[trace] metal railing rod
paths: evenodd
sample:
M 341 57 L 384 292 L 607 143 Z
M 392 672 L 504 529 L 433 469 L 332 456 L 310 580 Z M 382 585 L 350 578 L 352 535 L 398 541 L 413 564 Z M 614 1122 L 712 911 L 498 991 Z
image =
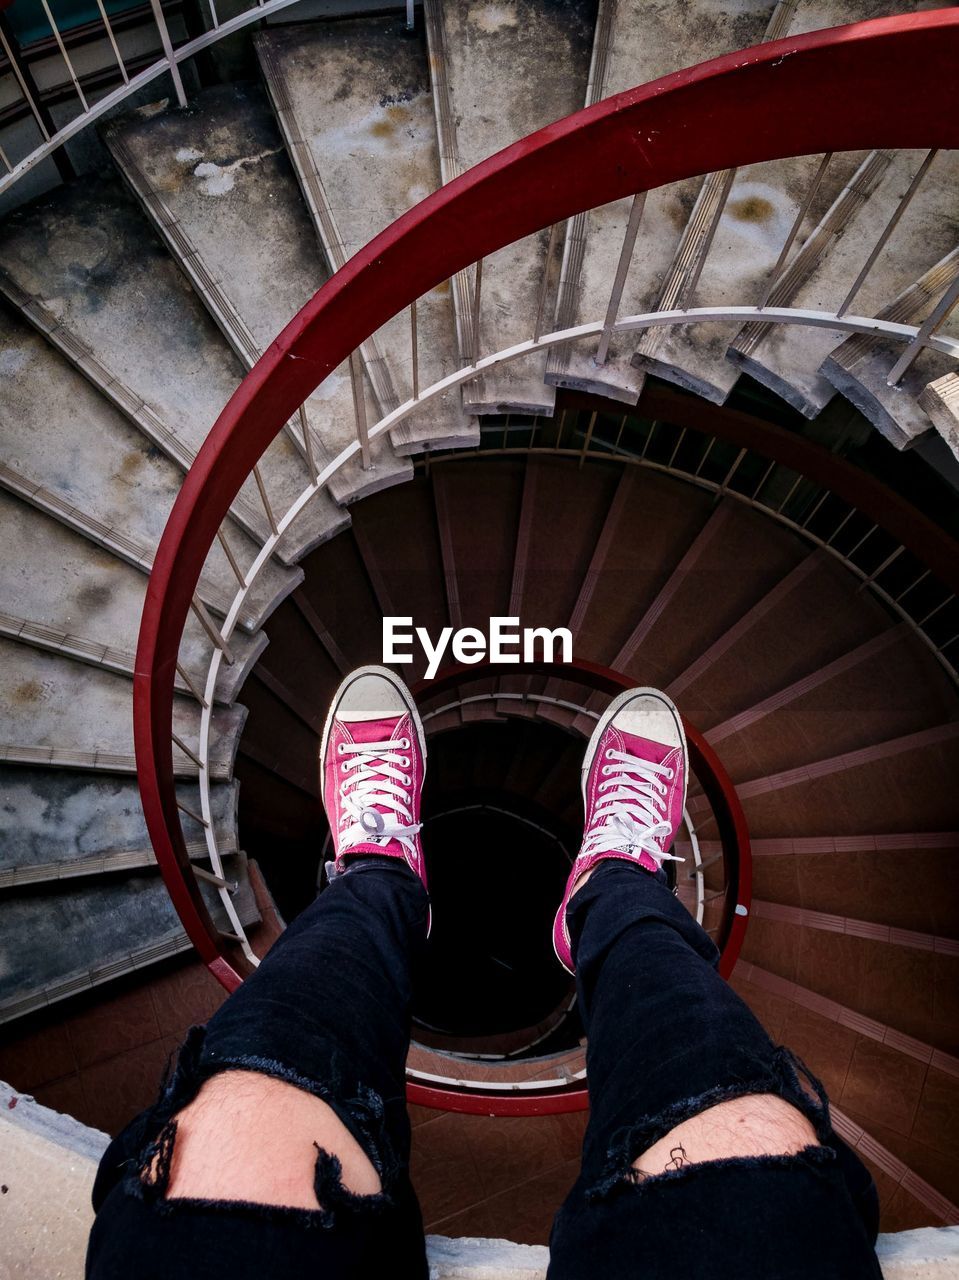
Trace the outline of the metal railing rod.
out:
M 781 514 L 792 498 L 802 481 L 803 477 L 799 475 L 794 482 L 777 508 L 777 512 Z
M 0 44 L 13 71 L 21 92 L 30 109 L 36 123 L 46 143 L 51 142 L 51 136 L 45 124 L 39 108 L 22 73 L 18 62 L 8 42 L 2 27 L 0 27 Z
M 212 23 L 213 23 L 214 29 L 218 29 L 220 25 L 216 11 L 214 0 L 209 0 L 209 5 Z
M 724 173 L 720 198 L 715 209 L 706 235 L 700 247 L 693 273 L 683 289 L 683 304 L 688 307 L 694 297 L 706 262 L 727 204 L 730 192 L 737 173 L 737 169 L 730 169 Z
M 896 386 L 918 357 L 927 341 L 947 318 L 959 300 L 959 275 L 946 290 L 930 314 L 920 327 L 915 337 L 894 366 L 887 378 L 887 385 L 891 387 Z
M 159 33 L 166 63 L 174 84 L 178 105 L 182 108 L 186 108 L 188 104 L 178 64 L 176 60 L 172 41 L 160 0 L 150 0 L 151 7 Z
M 417 314 L 417 303 L 415 299 L 410 304 L 411 367 L 412 383 L 412 395 L 414 400 L 419 398 L 419 368 Z
M 778 258 L 769 276 L 766 289 L 759 304 L 762 309 L 768 304 L 781 271 L 821 184 L 833 153 L 828 151 L 823 156 L 816 174 L 797 213 Z
M 177 808 L 203 827 L 209 830 L 210 823 L 203 817 L 177 798 L 176 802 Z
M 97 0 L 98 8 L 121 74 L 125 84 L 129 84 L 129 77 L 113 29 L 104 5 L 104 0 Z
M 618 313 L 646 201 L 646 193 L 642 192 L 633 197 L 625 233 L 614 277 L 604 321 L 604 326 L 593 362 L 598 366 L 602 366 L 606 363 L 612 333 Z
M 721 484 L 720 489 L 720 493 L 725 493 L 732 478 L 741 464 L 748 451 L 744 446 L 739 452 L 728 472 Z
M 853 507 L 846 515 L 828 539 L 826 539 L 824 545 L 829 546 L 856 513 Z
M 245 584 L 245 576 L 235 558 L 221 527 L 217 532 L 217 538 L 224 552 L 226 558 L 236 578 L 241 586 Z
M 231 649 L 214 623 L 204 605 L 198 597 L 194 596 L 191 607 L 208 637 L 215 646 L 223 655 L 225 661 L 232 664 L 234 659 Z
M 671 454 L 667 466 L 671 468 L 678 453 L 680 447 L 685 437 L 687 431 L 687 427 L 682 427 L 678 438 Z
M 53 15 L 50 9 L 48 0 L 41 0 L 42 6 L 56 42 L 84 111 L 89 111 L 89 104 L 84 94 L 74 67 Z
M 645 459 L 648 448 L 659 425 L 658 420 L 654 420 L 651 424 L 649 432 L 643 446 L 640 456 L 641 459 Z M 617 439 L 617 448 L 619 443 Z
M 711 437 L 705 450 L 693 474 L 698 477 L 710 454 L 712 449 L 716 442 L 716 437 Z
M 866 533 L 846 554 L 847 559 L 851 560 L 854 555 L 876 530 L 878 526 L 873 525 Z
M 279 531 L 275 516 L 262 476 L 259 465 L 254 465 L 252 472 L 272 533 L 275 537 Z
M 775 468 L 776 464 L 774 461 L 769 463 L 765 471 L 759 481 L 751 496 L 752 501 L 756 501 L 758 495 Z
M 408 30 L 412 31 L 415 26 L 414 0 L 406 0 L 406 26 Z
M 314 483 L 318 482 L 320 473 L 315 456 L 313 444 L 312 433 L 310 429 L 305 407 L 301 405 L 298 414 L 303 435 L 304 445 L 308 465 Z
M 8 173 L 13 171 L 13 166 L 2 146 L 0 146 L 0 160 L 4 165 Z
M 938 149 L 932 149 L 927 154 L 882 232 L 857 277 L 836 313 L 841 318 L 847 311 L 869 274 L 879 256 L 912 200 L 933 160 L 938 153 Z
M 205 868 L 194 866 L 192 871 L 196 877 L 221 889 L 230 889 L 230 885 L 224 878 L 206 870 Z
M 901 545 L 892 552 L 870 575 L 863 580 L 862 586 L 870 585 L 905 551 L 905 547 Z
M 354 349 L 349 358 L 356 431 L 361 453 L 361 465 L 364 470 L 372 470 L 365 396 L 358 353 Z
M 803 519 L 799 526 L 804 530 L 817 513 L 824 503 L 829 495 L 829 491 L 825 489 L 810 511 Z
M 909 594 L 926 578 L 930 575 L 930 570 L 926 569 L 907 587 L 895 598 L 894 603 L 898 604 Z
M 950 594 L 921 619 L 915 624 L 921 628 L 932 618 L 942 610 L 947 605 L 956 598 L 954 594 Z
M 550 271 L 550 267 L 554 257 L 559 234 L 560 224 L 555 222 L 551 227 L 545 259 L 545 264 L 541 283 L 533 332 L 533 340 L 538 342 L 542 334 L 542 329 L 546 311 Z
M 480 324 L 483 269 L 483 262 L 481 258 L 475 265 L 475 270 L 471 320 L 472 326 L 472 340 L 471 363 L 476 364 L 480 348 Z
M 206 708 L 209 704 L 200 690 L 182 663 L 177 662 L 176 669 L 181 678 L 202 707 Z
M 188 747 L 176 733 L 172 731 L 171 736 L 174 743 L 197 767 L 201 772 L 204 767 L 200 758 L 192 749 Z

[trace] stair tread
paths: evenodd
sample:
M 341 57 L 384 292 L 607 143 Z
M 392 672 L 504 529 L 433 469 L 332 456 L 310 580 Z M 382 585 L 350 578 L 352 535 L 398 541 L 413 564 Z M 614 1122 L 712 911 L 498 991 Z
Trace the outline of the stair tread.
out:
M 113 157 L 183 269 L 205 293 L 204 302 L 246 364 L 255 361 L 329 277 L 279 131 L 260 87 L 238 84 L 203 90 L 187 110 L 136 116 L 107 134 Z M 315 453 L 318 467 L 326 465 L 355 438 L 349 368 L 345 365 L 334 371 L 308 403 L 308 418 L 317 438 Z M 397 458 L 382 436 L 371 444 L 376 476 L 362 470 L 358 460 L 346 465 L 331 481 L 330 490 L 338 499 L 349 500 L 412 476 L 411 463 Z
M 701 0 L 679 7 L 667 0 L 619 0 L 598 24 L 590 98 L 586 105 L 675 71 L 677 60 L 687 66 L 759 42 L 774 6 L 770 0 L 743 7 L 737 13 Z M 628 220 L 630 203 L 627 199 L 595 210 L 576 222 L 577 232 L 585 237 L 578 266 L 572 252 L 575 242 L 568 237 L 563 271 L 568 283 L 560 295 L 558 307 L 563 327 L 603 320 Z M 693 179 L 649 193 L 619 312 L 621 316 L 653 310 L 660 283 L 666 277 L 702 180 Z M 550 358 L 547 377 L 552 384 L 608 394 L 634 404 L 642 387 L 645 375 L 630 362 L 637 343 L 634 335 L 614 336 L 606 365 L 600 369 L 592 362 L 596 340 L 579 344 Z
M 261 31 L 254 41 L 280 123 L 330 266 L 335 270 L 405 212 L 441 185 L 426 54 L 420 35 L 410 37 L 401 18 L 394 16 L 356 19 Z M 422 389 L 459 368 L 450 287 L 445 281 L 418 301 L 419 384 Z M 373 357 L 372 344 L 367 345 L 364 356 L 382 413 L 410 397 L 412 384 L 410 321 L 405 311 L 377 333 L 374 340 L 385 364 Z M 479 430 L 464 412 L 458 392 L 452 390 L 390 432 L 394 445 L 403 453 L 450 443 L 477 444 Z
M 0 526 L 3 530 L 6 553 L 0 566 L 0 631 L 43 649 L 61 649 L 71 655 L 132 676 L 147 579 L 144 574 L 38 509 L 0 489 Z M 219 699 L 232 700 L 246 671 L 258 653 L 266 637 L 236 632 L 230 643 L 237 661 L 222 665 L 217 690 Z M 179 649 L 179 661 L 199 689 L 204 688 L 212 647 L 195 616 L 189 615 Z M 177 676 L 181 692 L 188 686 Z
M 4 462 L 31 486 L 40 486 L 60 504 L 75 509 L 85 534 L 102 538 L 109 549 L 125 550 L 125 557 L 147 571 L 182 482 L 182 471 L 128 421 L 55 350 L 21 320 L 0 307 L 0 339 L 15 376 L 0 378 L 0 412 L 4 420 Z M 277 602 L 301 581 L 301 571 L 270 562 L 252 589 L 241 617 L 246 627 L 258 625 Z M 222 612 L 229 606 L 238 582 L 220 547 L 216 544 L 205 564 L 199 587 L 201 599 Z M 257 544 L 239 527 L 228 520 L 223 533 L 240 563 L 249 564 L 258 552 Z
M 581 108 L 585 95 L 596 6 L 595 0 L 562 0 L 561 4 L 523 0 L 505 7 L 478 6 L 466 0 L 434 0 L 425 6 L 444 182 L 527 135 Z M 479 352 L 491 352 L 527 340 L 535 329 L 549 238 L 548 229 L 487 257 L 483 267 Z M 550 414 L 556 393 L 544 384 L 546 352 L 501 366 L 464 391 L 466 402 L 474 412 L 520 411 Z M 472 290 L 457 289 L 453 294 L 461 336 L 472 327 Z M 559 263 L 549 264 L 553 277 Z M 461 340 L 463 356 L 471 354 Z
M 45 652 L 0 637 L 0 658 L 5 674 L 0 696 L 5 741 L 2 750 L 6 759 L 43 763 L 33 753 L 54 751 L 54 760 L 66 759 L 74 753 L 96 755 L 101 768 L 118 759 L 117 772 L 133 771 L 132 687 L 129 680 L 60 655 Z M 212 715 L 210 749 L 213 777 L 228 777 L 246 713 L 242 706 L 217 707 Z M 174 732 L 196 753 L 200 709 L 192 699 L 177 698 L 174 702 Z M 179 775 L 195 776 L 197 766 L 174 746 L 174 769 Z
M 955 246 L 955 191 L 959 173 L 959 158 L 953 152 L 940 152 L 930 167 L 915 196 L 850 306 L 850 314 L 875 316 Z M 850 218 L 839 237 L 793 295 L 789 305 L 806 310 L 834 310 L 840 307 L 927 153 L 913 150 L 891 153 L 888 166 L 873 191 Z M 834 331 L 802 326 L 772 326 L 761 342 L 742 362 L 750 375 L 776 391 L 808 417 L 815 417 L 836 393 L 836 387 L 819 371 L 824 360 L 843 343 L 843 336 Z M 914 398 L 898 396 L 907 415 Z M 898 353 L 903 349 L 900 343 L 891 343 Z
M 4 897 L 0 909 L 3 927 L 0 937 L 0 1022 L 103 981 L 141 967 L 152 958 L 159 959 L 190 947 L 162 880 L 156 872 L 150 876 L 130 876 L 118 882 L 48 887 L 42 894 L 21 894 Z M 239 891 L 234 900 L 244 923 L 249 924 L 259 919 L 251 894 Z M 228 921 L 212 886 L 200 885 L 214 918 L 225 928 Z M 247 884 L 245 862 L 239 859 L 232 870 Z
M 136 781 L 122 776 L 6 765 L 0 766 L 0 870 L 85 859 L 94 859 L 119 852 L 153 852 Z M 221 849 L 236 849 L 238 784 L 230 782 L 213 784 L 210 791 L 212 818 Z M 177 797 L 195 813 L 201 812 L 198 788 L 186 783 L 177 783 Z M 202 827 L 183 812 L 181 819 L 188 844 L 199 844 L 204 838 Z
M 0 290 L 12 296 L 28 295 L 24 305 L 34 313 L 39 302 L 55 342 L 72 341 L 73 359 L 90 370 L 89 352 L 106 373 L 110 394 L 132 405 L 139 424 L 155 423 L 155 434 L 188 465 L 240 381 L 244 371 L 179 271 L 117 179 L 89 177 L 17 210 L 5 222 L 0 254 Z M 273 505 L 281 515 L 309 482 L 307 467 L 283 432 L 269 446 L 261 462 L 264 481 Z M 344 524 L 347 517 L 329 499 L 312 504 L 290 532 L 288 547 L 309 546 Z M 261 533 L 269 531 L 255 484 L 248 478 L 242 491 L 246 511 Z

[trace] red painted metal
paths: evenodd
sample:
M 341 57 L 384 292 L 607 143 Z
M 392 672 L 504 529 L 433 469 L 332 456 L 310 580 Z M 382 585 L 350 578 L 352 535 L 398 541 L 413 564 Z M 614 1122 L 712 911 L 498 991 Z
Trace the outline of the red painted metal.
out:
M 549 126 L 483 162 L 411 210 L 351 259 L 296 316 L 249 373 L 218 419 L 186 477 L 157 550 L 144 607 L 134 677 L 134 729 L 141 797 L 153 846 L 177 912 L 202 958 L 231 984 L 241 976 L 220 954 L 219 940 L 192 874 L 176 807 L 172 763 L 172 703 L 178 645 L 203 562 L 232 501 L 268 444 L 314 389 L 364 340 L 418 297 L 492 251 L 583 210 L 695 175 L 795 155 L 848 149 L 959 147 L 959 117 L 953 108 L 953 72 L 959 58 L 959 11 L 944 9 L 815 32 L 734 53 L 624 93 Z

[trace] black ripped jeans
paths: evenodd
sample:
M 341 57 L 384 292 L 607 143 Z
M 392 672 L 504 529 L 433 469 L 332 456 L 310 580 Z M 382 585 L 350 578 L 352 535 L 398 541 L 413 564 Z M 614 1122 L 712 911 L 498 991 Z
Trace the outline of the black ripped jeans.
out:
M 260 968 L 202 1029 L 192 1030 L 158 1102 L 114 1140 L 103 1157 L 94 1189 L 95 1220 L 87 1258 L 87 1280 L 217 1280 L 396 1277 L 425 1280 L 428 1273 L 420 1212 L 408 1175 L 410 1132 L 403 1091 L 412 979 L 425 940 L 427 899 L 419 880 L 402 864 L 370 858 L 339 878 L 284 933 Z M 580 1178 L 556 1218 L 551 1239 L 550 1280 L 632 1276 L 731 1280 L 763 1275 L 782 1280 L 868 1280 L 881 1277 L 873 1250 L 879 1213 L 875 1188 L 863 1165 L 832 1131 L 824 1093 L 785 1050 L 774 1047 L 746 1006 L 717 974 L 715 946 L 662 883 L 629 865 L 604 862 L 570 903 L 569 920 L 588 1044 L 591 1109 Z M 381 1177 L 383 1194 L 361 1198 L 343 1190 L 335 1157 L 317 1152 L 315 1211 L 221 1202 L 168 1200 L 165 1195 L 177 1115 L 210 1076 L 227 1069 L 253 1069 L 291 1082 L 328 1102 L 364 1148 Z M 683 1167 L 637 1181 L 632 1161 L 678 1123 L 722 1099 L 754 1093 L 778 1093 L 811 1119 L 822 1145 L 793 1156 L 739 1158 Z

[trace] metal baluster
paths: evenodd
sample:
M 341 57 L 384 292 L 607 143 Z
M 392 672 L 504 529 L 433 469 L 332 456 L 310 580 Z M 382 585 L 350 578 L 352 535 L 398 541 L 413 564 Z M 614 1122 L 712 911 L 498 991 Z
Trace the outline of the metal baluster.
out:
M 746 448 L 742 448 L 739 452 L 726 476 L 721 484 L 719 492 L 721 494 L 725 493 L 731 480 L 748 452 Z
M 171 732 L 171 736 L 174 743 L 197 767 L 201 772 L 204 766 L 201 760 L 179 737 L 175 732 Z
M 188 104 L 178 65 L 175 58 L 172 42 L 166 20 L 162 10 L 161 0 L 150 0 L 151 6 L 160 36 L 164 54 L 174 86 L 179 107 L 185 108 Z
M 367 418 L 364 389 L 362 382 L 362 374 L 357 353 L 354 349 L 350 356 L 350 369 L 356 429 L 361 451 L 361 465 L 364 470 L 371 470 L 372 466 L 368 433 Z
M 915 624 L 919 627 L 922 627 L 933 617 L 938 613 L 955 598 L 955 594 L 950 594 L 934 608 L 920 620 Z
M 945 292 L 920 328 L 917 334 L 893 368 L 887 379 L 887 385 L 891 387 L 896 386 L 915 361 L 929 337 L 933 335 L 939 327 L 947 318 L 959 300 L 959 277 L 957 277 Z
M 476 263 L 472 311 L 472 339 L 471 364 L 475 365 L 478 357 L 480 338 L 479 330 L 483 266 L 483 259 Z
M 851 561 L 853 556 L 876 530 L 877 526 L 872 526 L 867 532 L 854 546 L 851 550 L 846 553 L 846 559 Z
M 6 154 L 2 146 L 0 146 L 0 157 L 8 172 L 12 172 L 13 167 Z
M 759 494 L 777 464 L 774 461 L 769 463 L 767 468 L 756 487 L 751 496 L 751 500 L 756 501 Z
M 615 274 L 600 341 L 593 361 L 596 366 L 603 366 L 606 362 L 613 328 L 615 324 L 646 200 L 646 193 L 642 192 L 633 197 L 625 234 Z
M 265 486 L 259 466 L 255 465 L 252 470 L 252 473 L 262 501 L 273 535 L 277 535 L 279 531 L 274 514 Z
M 245 581 L 245 577 L 233 553 L 221 528 L 217 532 L 217 538 L 222 548 L 230 566 L 240 585 L 244 585 Z
M 203 827 L 209 829 L 210 823 L 199 814 L 198 814 L 184 803 L 176 798 L 176 805 L 179 810 L 187 815 L 196 822 Z
M 406 26 L 408 30 L 413 30 L 415 26 L 414 0 L 406 0 Z
M 419 372 L 417 318 L 417 303 L 415 299 L 410 303 L 411 356 L 412 370 L 412 393 L 414 401 L 419 399 Z
M 834 540 L 839 534 L 855 513 L 856 515 L 855 509 L 851 509 L 843 519 L 839 525 L 826 541 L 825 545 L 830 546 Z
M 106 32 L 115 56 L 123 79 L 125 84 L 129 84 L 129 78 L 114 32 L 104 5 L 104 0 L 96 0 Z
M 759 305 L 760 309 L 764 308 L 768 303 L 775 287 L 778 277 L 820 186 L 833 153 L 827 152 L 823 157 L 814 179 L 798 212 L 775 265 L 770 274 L 766 290 Z
M 214 29 L 218 29 L 220 24 L 218 18 L 215 7 L 214 0 L 209 0 L 209 5 L 212 23 L 213 23 Z
M 640 460 L 645 459 L 648 448 L 659 425 L 659 420 L 654 420 L 651 424 L 649 432 L 645 441 L 640 456 Z
M 705 264 L 727 204 L 730 192 L 737 173 L 737 169 L 730 169 L 724 174 L 721 196 L 712 217 L 708 231 L 700 247 L 698 259 L 692 275 L 683 290 L 681 304 L 685 309 L 690 306 L 695 295 Z
M 905 550 L 905 546 L 900 546 L 888 556 L 873 573 L 864 579 L 860 589 L 874 582 Z
M 800 527 L 805 529 L 817 513 L 824 503 L 829 495 L 829 490 L 823 492 L 806 517 L 800 522 Z
M 886 225 L 850 290 L 837 311 L 837 317 L 842 317 L 847 311 L 911 201 L 938 151 L 934 149 L 928 152 L 912 181 Z
M 716 441 L 715 438 L 711 438 L 702 457 L 693 474 L 698 477 L 703 466 L 707 460 L 712 449 Z
M 234 660 L 233 653 L 220 631 L 211 618 L 205 606 L 198 597 L 194 596 L 191 607 L 211 642 L 219 649 L 227 663 L 232 664 Z
M 595 410 L 591 415 L 580 456 L 579 463 L 581 469 L 591 443 L 598 414 Z
M 209 704 L 187 671 L 181 663 L 177 662 L 176 669 L 186 685 L 203 708 L 206 708 Z
M 615 451 L 619 451 L 621 440 L 627 420 L 627 415 L 623 414 L 621 419 L 613 447 Z
M 49 6 L 48 0 L 41 0 L 42 7 L 49 23 L 55 40 L 82 105 L 84 113 L 89 111 L 89 105 L 83 91 L 58 27 Z
M 304 445 L 308 464 L 314 483 L 318 481 L 320 472 L 315 458 L 312 435 L 304 406 L 301 406 L 298 412 L 304 441 Z
M 777 508 L 777 514 L 781 514 L 786 506 L 792 498 L 802 481 L 802 476 L 798 476 L 782 501 Z
M 30 108 L 35 121 L 46 142 L 51 141 L 51 136 L 45 124 L 40 110 L 32 95 L 20 68 L 19 63 L 13 52 L 1 26 L 0 28 L 0 44 L 13 71 L 23 96 Z
M 926 578 L 930 575 L 930 570 L 926 569 L 907 587 L 901 592 L 899 596 L 895 597 L 894 603 L 898 604 L 920 584 Z
M 678 452 L 680 447 L 684 439 L 687 430 L 684 426 L 681 430 L 667 465 L 671 469 Z
M 542 334 L 543 321 L 546 311 L 546 305 L 548 290 L 550 268 L 555 252 L 559 231 L 560 224 L 556 223 L 551 227 L 546 254 L 544 269 L 533 332 L 533 341 L 538 342 Z

